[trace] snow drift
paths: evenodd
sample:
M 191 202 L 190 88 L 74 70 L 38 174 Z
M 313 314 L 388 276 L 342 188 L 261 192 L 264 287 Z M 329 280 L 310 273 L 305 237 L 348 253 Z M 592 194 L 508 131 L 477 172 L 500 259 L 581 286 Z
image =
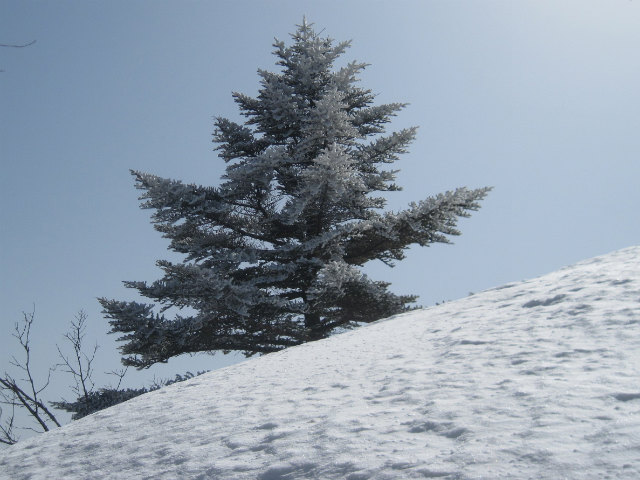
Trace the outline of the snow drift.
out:
M 632 247 L 576 264 L 537 279 L 507 285 L 435 307 L 400 315 L 335 337 L 254 359 L 139 397 L 46 434 L 22 442 L 0 453 L 0 478 L 25 478 L 284 479 L 488 478 L 583 479 L 640 478 L 640 247 Z

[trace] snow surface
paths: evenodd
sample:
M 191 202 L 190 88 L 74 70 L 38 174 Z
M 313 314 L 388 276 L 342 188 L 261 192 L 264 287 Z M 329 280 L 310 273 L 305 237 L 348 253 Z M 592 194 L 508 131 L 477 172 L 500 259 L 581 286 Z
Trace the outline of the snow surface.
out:
M 546 276 L 489 290 L 457 301 L 387 319 L 341 335 L 244 362 L 145 395 L 5 449 L 0 455 L 0 477 L 14 479 L 41 478 L 255 479 L 268 480 L 300 478 L 353 480 L 399 478 L 640 479 L 640 247 L 632 247 L 568 267 Z

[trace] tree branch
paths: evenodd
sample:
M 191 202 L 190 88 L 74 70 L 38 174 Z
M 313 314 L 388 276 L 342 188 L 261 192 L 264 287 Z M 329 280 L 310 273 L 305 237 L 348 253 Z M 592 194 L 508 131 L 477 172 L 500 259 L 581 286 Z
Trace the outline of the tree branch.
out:
M 32 45 L 37 42 L 34 40 L 30 42 L 25 44 L 20 45 L 18 44 L 0 44 L 0 47 L 17 48 L 24 48 Z
M 10 445 L 17 443 L 17 439 L 13 433 L 14 424 L 15 416 L 15 406 L 13 403 L 11 404 L 12 410 L 11 415 L 5 424 L 0 424 L 0 432 L 2 435 L 0 438 L 0 443 Z M 3 411 L 0 407 L 0 418 L 2 417 Z
M 72 347 L 73 351 L 73 361 L 63 354 L 59 346 L 57 348 L 59 355 L 63 362 L 60 366 L 64 367 L 66 373 L 70 373 L 73 377 L 75 382 L 74 393 L 78 396 L 84 396 L 86 400 L 94 387 L 94 383 L 92 379 L 93 369 L 92 365 L 97 351 L 99 347 L 96 343 L 90 355 L 85 353 L 82 346 L 85 335 L 87 315 L 82 309 L 75 317 L 75 321 L 71 319 L 71 329 L 63 336 L 68 340 Z
M 12 414 L 7 424 L 0 427 L 3 437 L 2 443 L 16 442 L 17 438 L 13 435 L 15 407 L 24 408 L 29 414 L 40 426 L 43 431 L 49 431 L 49 421 L 59 427 L 61 425 L 53 414 L 43 402 L 39 396 L 50 383 L 52 368 L 49 369 L 47 379 L 41 388 L 37 387 L 31 368 L 31 328 L 34 321 L 35 309 L 30 313 L 23 312 L 23 324 L 16 323 L 14 327 L 15 332 L 13 336 L 17 339 L 24 352 L 24 361 L 17 360 L 15 356 L 11 358 L 10 363 L 15 366 L 27 376 L 20 380 L 25 383 L 26 387 L 20 386 L 17 380 L 7 373 L 0 377 L 0 392 L 4 400 L 3 404 L 12 405 Z

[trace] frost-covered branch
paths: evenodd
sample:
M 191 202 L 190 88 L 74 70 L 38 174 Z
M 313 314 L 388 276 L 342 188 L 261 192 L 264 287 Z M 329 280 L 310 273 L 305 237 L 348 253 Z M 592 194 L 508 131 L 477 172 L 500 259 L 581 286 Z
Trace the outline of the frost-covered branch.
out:
M 413 244 L 424 246 L 434 243 L 451 243 L 447 236 L 456 236 L 461 234 L 456 228 L 457 218 L 469 216 L 469 212 L 478 210 L 479 203 L 491 189 L 487 188 L 472 190 L 461 188 L 451 192 L 447 192 L 412 205 L 406 210 L 399 213 L 388 213 L 375 220 L 349 226 L 345 250 L 345 261 L 350 264 L 361 265 L 373 259 L 377 259 L 392 265 L 394 260 L 401 260 L 405 257 L 403 251 Z

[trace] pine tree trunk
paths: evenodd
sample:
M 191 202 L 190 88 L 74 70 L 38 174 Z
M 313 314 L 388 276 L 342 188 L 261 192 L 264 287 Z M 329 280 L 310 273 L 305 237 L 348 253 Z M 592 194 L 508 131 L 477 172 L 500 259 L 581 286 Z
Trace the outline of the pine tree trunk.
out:
M 318 340 L 324 337 L 321 327 L 321 319 L 319 313 L 306 313 L 304 317 L 305 317 L 305 326 L 307 330 L 307 341 L 311 341 Z

